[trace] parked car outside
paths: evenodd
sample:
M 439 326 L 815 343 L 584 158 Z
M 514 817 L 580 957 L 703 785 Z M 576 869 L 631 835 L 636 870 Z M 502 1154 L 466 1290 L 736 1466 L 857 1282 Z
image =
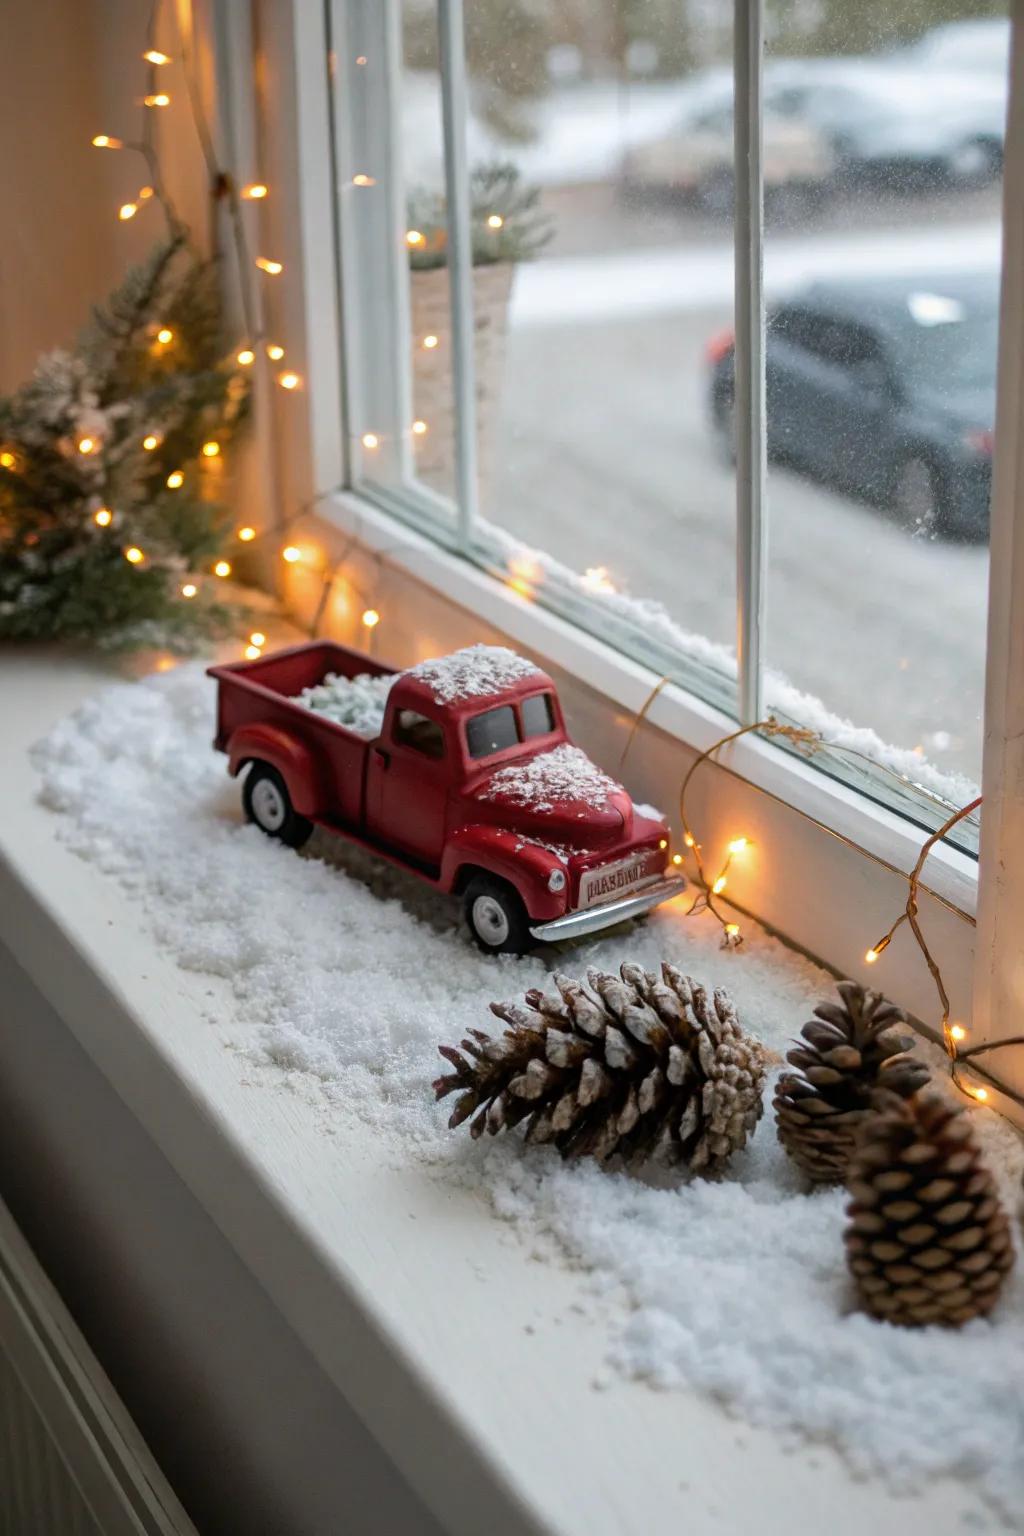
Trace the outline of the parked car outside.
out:
M 769 454 L 835 486 L 892 509 L 910 531 L 981 540 L 988 530 L 998 313 L 998 279 L 994 272 L 969 276 L 856 280 L 815 284 L 778 305 L 770 315 L 767 337 L 767 442 Z M 733 432 L 734 360 L 730 335 L 709 342 L 710 400 L 714 428 L 731 449 Z
M 688 108 L 667 133 L 633 148 L 626 157 L 624 169 L 628 187 L 648 193 L 675 194 L 692 198 L 712 213 L 726 215 L 732 212 L 734 197 L 734 133 L 731 85 L 716 102 Z M 763 162 L 766 201 L 778 208 L 793 201 L 818 196 L 834 170 L 834 157 L 823 135 L 807 121 L 767 112 L 764 119 Z
M 766 68 L 765 112 L 809 126 L 830 145 L 838 173 L 845 179 L 883 181 L 894 187 L 916 181 L 980 185 L 998 176 L 1002 163 L 1006 107 L 1006 80 L 985 74 L 922 69 L 875 57 L 775 60 Z
M 1009 17 L 995 16 L 954 21 L 933 28 L 916 41 L 895 52 L 890 56 L 908 67 L 996 74 L 1005 80 L 1009 68 L 1010 28 Z

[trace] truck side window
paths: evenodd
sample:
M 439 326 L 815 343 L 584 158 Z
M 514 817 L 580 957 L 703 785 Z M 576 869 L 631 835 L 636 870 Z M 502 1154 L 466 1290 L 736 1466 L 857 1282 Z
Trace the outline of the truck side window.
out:
M 547 692 L 527 697 L 521 704 L 521 718 L 524 736 L 526 739 L 547 734 L 553 731 L 555 727 L 551 698 Z
M 486 711 L 468 720 L 466 726 L 466 736 L 469 755 L 475 759 L 485 757 L 493 753 L 517 744 L 519 740 L 514 710 L 511 706 L 505 705 Z
M 445 754 L 444 732 L 440 724 L 411 710 L 399 710 L 393 722 L 392 737 L 394 744 L 407 747 L 433 759 L 442 759 Z

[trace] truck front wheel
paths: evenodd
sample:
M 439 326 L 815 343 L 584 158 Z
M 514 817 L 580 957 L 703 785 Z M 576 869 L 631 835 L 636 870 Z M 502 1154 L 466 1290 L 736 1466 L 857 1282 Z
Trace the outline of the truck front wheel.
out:
M 513 887 L 502 880 L 479 875 L 471 880 L 464 894 L 464 913 L 467 924 L 478 945 L 486 952 L 520 954 L 530 948 L 533 941 L 529 931 L 529 921 L 523 902 Z
M 284 780 L 280 773 L 268 764 L 256 761 L 250 769 L 243 785 L 243 806 L 247 819 L 255 824 L 266 834 L 277 839 L 291 848 L 299 848 L 307 841 L 313 830 L 313 822 L 295 812 Z

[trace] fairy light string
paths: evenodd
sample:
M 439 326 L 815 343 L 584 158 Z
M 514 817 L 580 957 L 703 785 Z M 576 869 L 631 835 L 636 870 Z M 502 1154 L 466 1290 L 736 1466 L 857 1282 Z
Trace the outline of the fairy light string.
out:
M 267 280 L 280 281 L 286 267 L 273 253 L 252 253 L 242 203 L 262 203 L 272 191 L 261 179 L 242 184 L 220 161 L 204 104 L 190 26 L 184 21 L 178 30 L 181 63 L 187 101 L 203 157 L 213 204 L 225 204 L 233 246 L 245 338 L 233 348 L 235 364 L 245 370 L 264 357 L 275 365 L 286 357 L 286 347 L 266 337 L 256 277 L 259 271 Z M 96 149 L 136 153 L 145 163 L 147 182 L 133 197 L 120 205 L 119 216 L 124 223 L 136 218 L 151 198 L 161 205 L 170 237 L 191 243 L 190 231 L 176 210 L 165 183 L 156 142 L 156 112 L 173 106 L 171 95 L 162 86 L 161 73 L 174 59 L 157 45 L 163 0 L 150 0 L 142 56 L 146 65 L 139 134 L 131 140 L 100 132 L 91 140 Z M 310 499 L 289 516 L 276 518 L 273 529 L 259 530 L 247 521 L 236 529 L 236 538 L 249 549 L 268 538 L 279 539 L 337 486 Z M 372 428 L 353 433 L 353 441 L 371 453 L 400 435 L 423 440 L 431 428 L 428 422 L 418 417 L 399 435 Z M 332 591 L 342 577 L 354 544 L 352 539 L 326 571 L 310 633 L 317 634 Z M 349 574 L 347 583 L 365 604 L 361 623 L 371 639 L 381 617 L 375 593 L 369 598 Z M 275 382 L 286 394 L 301 391 L 305 380 L 289 365 L 276 373 Z M 279 552 L 286 566 L 309 564 L 308 552 L 287 542 Z M 378 186 L 368 168 L 351 177 L 352 185 L 361 192 Z M 193 600 L 199 590 L 194 575 L 178 587 L 183 601 Z M 485 228 L 496 234 L 506 221 L 495 211 L 484 215 Z M 212 576 L 223 579 L 232 573 L 231 561 L 220 558 L 212 568 Z M 173 466 L 166 480 L 172 490 L 183 483 L 183 470 Z M 163 438 L 153 431 L 143 443 L 150 452 L 158 449 Z M 426 238 L 411 229 L 406 238 L 410 250 Z M 207 460 L 220 457 L 219 444 L 212 453 L 207 444 L 202 451 Z M 441 339 L 431 334 L 420 342 L 427 347 L 439 345 Z M 169 345 L 172 338 L 163 327 L 157 338 L 161 345 Z M 251 636 L 244 651 L 250 655 L 256 645 Z M 383 564 L 380 554 L 374 556 L 378 574 Z M 355 62 L 365 66 L 369 61 L 362 55 Z M 93 452 L 92 443 L 81 452 Z
M 712 878 L 708 875 L 701 844 L 694 833 L 687 811 L 687 794 L 695 774 L 705 762 L 716 760 L 719 752 L 733 742 L 755 731 L 770 737 L 783 737 L 799 747 L 816 745 L 816 734 L 808 728 L 781 723 L 772 716 L 764 720 L 741 727 L 721 738 L 696 757 L 683 779 L 680 791 L 680 818 L 685 846 L 692 856 L 698 891 L 687 912 L 687 917 L 707 910 L 723 928 L 723 947 L 738 947 L 742 942 L 742 933 L 738 923 L 726 916 L 719 908 L 717 899 L 725 889 L 733 860 L 743 855 L 752 845 L 752 840 L 742 834 L 731 839 L 727 846 L 725 858 Z M 674 859 L 682 863 L 682 855 L 675 855 Z
M 960 1077 L 959 1065 L 993 1051 L 1024 1044 L 1024 1036 L 1018 1035 L 962 1048 L 960 1043 L 967 1038 L 967 1030 L 960 1024 L 951 1022 L 951 1005 L 940 967 L 927 942 L 920 923 L 918 897 L 923 868 L 934 847 L 946 837 L 953 827 L 981 808 L 982 797 L 978 796 L 951 815 L 923 844 L 914 867 L 908 876 L 908 893 L 905 907 L 887 931 L 866 951 L 865 960 L 867 964 L 876 964 L 904 922 L 908 925 L 927 965 L 938 995 L 941 1011 L 940 1030 L 954 1085 L 967 1096 L 985 1103 L 988 1096 L 986 1088 L 967 1086 Z M 1024 1098 L 1000 1084 L 1000 1090 L 1019 1103 L 1024 1103 Z
M 808 755 L 825 750 L 843 751 L 873 763 L 875 768 L 903 782 L 905 776 L 859 751 L 829 740 L 814 729 L 787 724 L 772 716 L 724 734 L 694 759 L 683 779 L 680 791 L 680 815 L 684 846 L 692 861 L 697 894 L 685 916 L 708 911 L 723 928 L 723 947 L 737 947 L 743 942 L 740 926 L 720 909 L 717 899 L 725 888 L 732 861 L 753 845 L 750 839 L 742 834 L 731 839 L 716 875 L 710 876 L 701 843 L 696 836 L 687 811 L 687 795 L 695 774 L 705 762 L 716 761 L 721 750 L 746 735 L 757 733 L 764 737 L 784 739 Z M 939 1001 L 941 1038 L 948 1059 L 951 1079 L 958 1090 L 978 1102 L 987 1103 L 988 1089 L 964 1083 L 959 1068 L 995 1051 L 1024 1044 L 1024 1034 L 964 1047 L 969 1032 L 961 1023 L 951 1022 L 951 1003 L 940 966 L 926 939 L 920 919 L 919 900 L 924 867 L 931 852 L 958 825 L 981 810 L 981 795 L 951 813 L 926 839 L 910 872 L 899 872 L 907 882 L 907 902 L 888 930 L 865 951 L 865 964 L 876 964 L 906 923 L 931 975 Z M 659 694 L 673 679 L 666 675 L 657 682 L 634 717 L 620 759 L 620 768 L 630 751 L 639 728 Z M 1024 1106 L 1024 1096 L 992 1078 L 1001 1093 Z M 685 855 L 676 852 L 672 862 L 681 866 Z

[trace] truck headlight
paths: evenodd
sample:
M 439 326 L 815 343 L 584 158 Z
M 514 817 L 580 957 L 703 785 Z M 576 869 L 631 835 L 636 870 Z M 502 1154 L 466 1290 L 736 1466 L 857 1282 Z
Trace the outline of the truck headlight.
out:
M 548 880 L 548 889 L 552 892 L 559 892 L 565 889 L 566 885 L 566 877 L 565 872 L 561 869 L 553 869 L 549 875 Z

